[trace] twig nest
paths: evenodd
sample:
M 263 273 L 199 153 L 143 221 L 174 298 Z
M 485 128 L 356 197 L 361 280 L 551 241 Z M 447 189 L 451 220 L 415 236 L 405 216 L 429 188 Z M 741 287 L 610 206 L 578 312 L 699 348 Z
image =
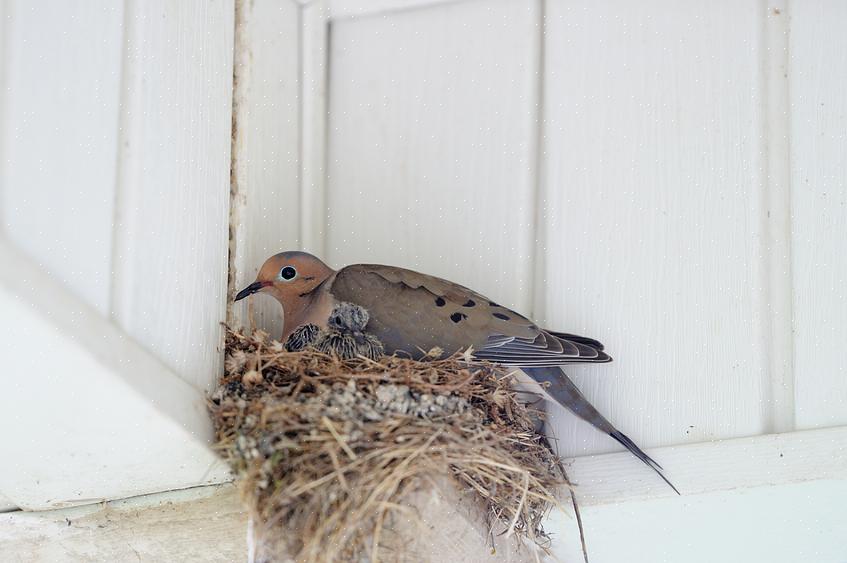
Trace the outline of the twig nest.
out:
M 339 353 L 323 354 L 314 343 L 297 352 L 286 351 L 263 334 L 250 336 L 228 330 L 226 371 L 210 402 L 219 449 L 235 471 L 253 523 L 264 561 L 352 561 L 397 560 L 399 550 L 414 545 L 425 550 L 433 538 L 414 527 L 436 513 L 419 513 L 416 499 L 431 498 L 432 483 L 450 481 L 457 493 L 470 497 L 482 514 L 483 537 L 492 542 L 528 540 L 527 545 L 548 545 L 541 523 L 556 501 L 554 493 L 565 483 L 563 472 L 544 437 L 534 431 L 533 411 L 518 400 L 507 375 L 491 365 L 471 365 L 456 357 L 422 362 L 391 356 L 341 358 Z M 439 515 L 425 526 L 433 535 L 448 536 L 458 523 Z M 418 553 L 407 560 L 437 561 L 437 554 Z M 361 327 L 362 317 L 352 316 L 345 329 Z M 488 557 L 492 547 L 480 541 L 480 555 Z M 337 324 L 317 336 L 342 333 Z M 316 331 L 304 328 L 301 333 L 306 341 Z M 354 330 L 341 335 L 355 339 Z M 298 344 L 289 340 L 286 349 Z

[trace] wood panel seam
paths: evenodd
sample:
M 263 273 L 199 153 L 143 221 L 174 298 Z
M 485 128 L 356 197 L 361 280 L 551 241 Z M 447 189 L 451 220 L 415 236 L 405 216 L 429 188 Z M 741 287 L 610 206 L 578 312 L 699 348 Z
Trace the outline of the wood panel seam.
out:
M 540 323 L 539 317 L 544 311 L 544 292 L 542 286 L 545 277 L 543 273 L 546 266 L 546 233 L 544 229 L 544 204 L 546 184 L 545 179 L 546 149 L 545 115 L 546 35 L 546 0 L 538 0 L 539 18 L 538 49 L 536 65 L 537 80 L 536 85 L 536 118 L 534 170 L 533 217 L 530 264 L 532 269 L 532 274 L 530 309 L 530 317 Z
M 766 261 L 766 299 L 768 331 L 766 335 L 767 371 L 770 381 L 770 413 L 769 432 L 787 432 L 795 429 L 794 373 L 793 364 L 793 282 L 791 250 L 791 228 L 790 107 L 788 66 L 790 24 L 787 0 L 771 1 L 763 0 L 764 12 L 764 112 L 765 177 L 763 183 L 766 221 L 764 257 Z
M 117 160 L 115 169 L 114 196 L 112 215 L 112 240 L 110 262 L 111 261 L 108 305 L 109 305 L 108 317 L 116 323 L 119 318 L 118 311 L 120 307 L 119 293 L 116 288 L 120 280 L 125 279 L 124 264 L 121 258 L 121 249 L 125 247 L 121 242 L 126 233 L 126 228 L 121 228 L 122 216 L 121 212 L 125 195 L 126 184 L 124 180 L 125 164 L 128 160 L 128 145 L 129 117 L 127 110 L 131 105 L 131 80 L 129 76 L 129 70 L 131 66 L 131 55 L 130 46 L 132 39 L 130 35 L 130 17 L 132 0 L 125 0 L 122 18 L 121 64 L 119 81 L 118 120 L 118 143 L 115 156 Z

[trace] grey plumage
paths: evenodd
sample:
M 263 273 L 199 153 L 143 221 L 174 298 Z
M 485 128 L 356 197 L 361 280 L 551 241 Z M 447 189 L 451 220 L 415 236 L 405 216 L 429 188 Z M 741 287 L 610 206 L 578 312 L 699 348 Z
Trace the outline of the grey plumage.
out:
M 330 329 L 321 333 L 314 346 L 317 350 L 327 353 L 333 353 L 342 359 L 351 359 L 362 356 L 375 360 L 384 355 L 383 345 L 373 336 L 366 333 L 349 333 Z
M 315 343 L 320 335 L 321 331 L 320 327 L 314 324 L 305 324 L 297 328 L 286 340 L 284 347 L 287 351 L 294 352 L 301 351 Z
M 654 471 L 679 495 L 677 488 L 662 474 L 662 467 L 637 446 L 631 439 L 617 429 L 602 415 L 595 409 L 560 367 L 522 367 L 523 371 L 539 383 L 549 383 L 546 392 L 560 404 L 588 423 L 607 434 L 629 450 L 634 455 Z
M 351 359 L 362 356 L 375 360 L 384 355 L 384 349 L 382 343 L 374 336 L 364 332 L 370 317 L 366 309 L 351 303 L 341 302 L 334 307 L 327 322 L 327 329 L 323 330 L 315 324 L 306 324 L 299 327 L 289 336 L 284 345 L 285 349 L 292 352 L 301 351 L 308 347 L 312 347 L 324 353 L 337 355 L 340 359 Z
M 347 302 L 342 302 L 335 305 L 327 322 L 329 328 L 332 329 L 346 332 L 357 333 L 363 332 L 368 323 L 370 316 L 367 310 L 360 306 Z

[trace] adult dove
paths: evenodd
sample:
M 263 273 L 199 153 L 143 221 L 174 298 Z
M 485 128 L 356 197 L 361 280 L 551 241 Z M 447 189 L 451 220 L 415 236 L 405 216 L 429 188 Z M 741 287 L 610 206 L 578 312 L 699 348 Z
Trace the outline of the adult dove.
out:
M 255 281 L 235 295 L 236 301 L 258 292 L 269 294 L 282 305 L 284 312 L 283 341 L 301 325 L 313 324 L 325 329 L 336 303 L 349 302 L 364 308 L 370 314 L 366 330 L 382 342 L 386 353 L 421 359 L 435 346 L 449 353 L 471 348 L 474 360 L 485 360 L 521 369 L 535 381 L 549 384 L 545 391 L 561 405 L 616 440 L 652 469 L 678 494 L 677 490 L 663 474 L 660 466 L 594 408 L 560 368 L 575 363 L 602 363 L 612 361 L 600 342 L 590 338 L 542 329 L 523 316 L 461 285 L 432 276 L 392 266 L 365 264 L 351 265 L 335 271 L 311 254 L 297 251 L 278 253 L 265 261 Z

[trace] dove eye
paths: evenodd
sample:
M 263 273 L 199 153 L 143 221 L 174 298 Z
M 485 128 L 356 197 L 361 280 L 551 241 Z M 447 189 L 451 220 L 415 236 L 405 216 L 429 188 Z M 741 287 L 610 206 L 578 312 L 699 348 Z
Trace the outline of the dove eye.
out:
M 290 281 L 294 279 L 297 275 L 296 269 L 290 266 L 284 266 L 280 271 L 279 276 L 282 280 L 286 281 Z

